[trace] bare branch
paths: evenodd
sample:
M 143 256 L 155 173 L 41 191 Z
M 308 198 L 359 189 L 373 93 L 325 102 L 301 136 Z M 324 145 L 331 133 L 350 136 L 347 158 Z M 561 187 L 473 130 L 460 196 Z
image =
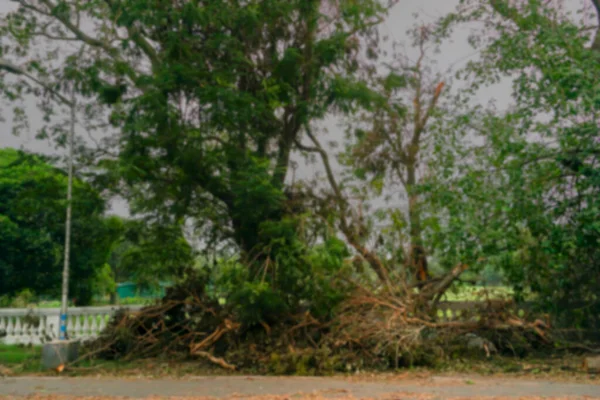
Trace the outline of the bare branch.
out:
M 50 12 L 34 6 L 24 0 L 17 0 L 20 5 L 25 8 L 54 19 L 58 21 L 76 37 L 74 39 L 81 41 L 89 46 L 102 49 L 112 58 L 121 61 L 121 56 L 119 50 L 113 47 L 107 42 L 98 39 L 88 35 L 79 28 L 77 24 L 72 22 L 69 17 L 59 14 L 55 15 Z M 158 64 L 158 58 L 155 51 L 143 37 L 135 30 L 130 31 L 131 38 L 149 58 L 154 66 Z M 56 5 L 49 0 L 39 0 L 41 4 L 45 5 L 47 9 L 52 10 Z M 130 79 L 134 82 L 137 80 L 135 74 L 129 71 L 127 73 Z M 63 38 L 60 40 L 73 40 Z
M 390 285 L 389 275 L 387 269 L 376 255 L 361 244 L 359 239 L 356 234 L 350 227 L 345 217 L 348 213 L 348 204 L 338 184 L 330 164 L 329 158 L 327 153 L 312 132 L 310 127 L 306 126 L 306 133 L 313 143 L 315 147 L 308 147 L 296 142 L 296 146 L 302 150 L 319 153 L 323 163 L 329 183 L 335 194 L 335 200 L 340 210 L 339 216 L 340 220 L 340 229 L 354 248 L 369 264 L 377 274 L 381 281 L 389 287 Z
M 420 293 L 422 297 L 427 298 L 437 295 L 443 294 L 451 285 L 468 267 L 466 264 L 461 263 L 455 267 L 447 274 L 443 278 L 439 279 L 435 285 L 429 287 L 425 287 L 421 293 Z
M 598 24 L 599 25 L 596 29 L 596 32 L 592 46 L 592 49 L 598 52 L 600 52 L 600 0 L 591 0 L 592 3 L 596 11 L 597 18 Z
M 78 39 L 91 46 L 96 47 L 104 48 L 107 52 L 113 53 L 117 50 L 108 46 L 103 42 L 86 34 L 82 31 L 66 17 L 59 14 L 52 16 L 58 20 L 75 35 Z M 40 0 L 40 2 L 46 5 L 50 9 L 57 7 L 49 0 Z

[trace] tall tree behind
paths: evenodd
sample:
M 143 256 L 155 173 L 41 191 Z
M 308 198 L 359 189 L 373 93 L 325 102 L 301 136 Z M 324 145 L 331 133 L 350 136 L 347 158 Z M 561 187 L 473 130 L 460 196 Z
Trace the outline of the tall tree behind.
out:
M 455 160 L 466 173 L 455 180 L 438 181 L 437 206 L 448 211 L 445 240 L 448 247 L 466 249 L 473 258 L 482 257 L 488 263 L 504 269 L 507 277 L 519 295 L 532 290 L 544 306 L 567 325 L 598 325 L 599 302 L 596 294 L 600 285 L 600 265 L 598 217 L 600 186 L 598 165 L 600 62 L 598 40 L 599 3 L 594 0 L 585 3 L 580 19 L 565 12 L 561 1 L 551 5 L 532 0 L 517 2 L 491 0 L 463 2 L 458 12 L 447 17 L 441 24 L 442 32 L 458 23 L 475 21 L 481 27 L 471 40 L 481 51 L 481 58 L 470 63 L 462 75 L 471 79 L 473 91 L 499 82 L 502 77 L 512 78 L 514 104 L 506 113 L 492 110 L 460 116 L 462 130 L 471 132 L 483 139 L 485 145 L 476 147 L 463 161 Z

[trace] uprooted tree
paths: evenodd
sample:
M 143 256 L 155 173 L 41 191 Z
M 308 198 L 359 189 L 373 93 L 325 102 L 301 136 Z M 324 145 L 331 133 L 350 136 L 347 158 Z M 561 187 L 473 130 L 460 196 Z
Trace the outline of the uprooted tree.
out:
M 425 177 L 427 164 L 431 159 L 434 134 L 444 134 L 437 130 L 429 130 L 428 124 L 447 111 L 437 107 L 445 83 L 440 81 L 431 82 L 426 65 L 426 49 L 430 27 L 422 26 L 413 31 L 418 57 L 414 63 L 397 55 L 395 61 L 383 75 L 376 73 L 374 66 L 365 66 L 361 71 L 378 97 L 365 108 L 357 109 L 349 119 L 350 141 L 340 159 L 350 173 L 349 177 L 343 176 L 343 185 L 335 173 L 327 150 L 310 130 L 306 133 L 311 145 L 297 144 L 302 151 L 318 154 L 326 173 L 326 188 L 319 194 L 313 191 L 312 196 L 321 197 L 316 209 L 325 215 L 335 215 L 335 226 L 357 253 L 356 263 L 364 262 L 376 272 L 380 283 L 393 292 L 410 297 L 413 289 L 418 289 L 418 297 L 424 307 L 434 307 L 443 294 L 468 266 L 459 261 L 445 276 L 433 277 L 428 271 L 422 219 L 430 213 L 422 208 L 419 187 Z M 367 209 L 371 201 L 384 196 L 394 201 L 374 213 Z M 374 229 L 377 217 L 387 223 L 384 228 Z M 407 203 L 406 209 L 397 205 Z
M 368 182 L 373 196 L 382 196 L 387 188 L 396 188 L 400 185 L 400 192 L 388 197 L 388 201 L 399 200 L 400 204 L 407 203 L 406 211 L 392 207 L 384 213 L 385 218 L 397 222 L 391 232 L 398 234 L 403 232 L 403 227 L 408 226 L 409 255 L 402 254 L 406 249 L 401 238 L 396 237 L 394 242 L 388 244 L 388 249 L 396 249 L 401 252 L 394 254 L 393 260 L 409 270 L 408 277 L 423 282 L 431 278 L 428 268 L 426 245 L 423 240 L 423 212 L 418 192 L 418 186 L 423 177 L 431 146 L 431 133 L 428 125 L 439 111 L 438 104 L 445 82 L 431 82 L 427 67 L 426 50 L 430 27 L 420 26 L 412 32 L 418 52 L 418 59 L 412 63 L 406 56 L 397 55 L 386 76 L 374 76 L 372 84 L 385 100 L 367 112 L 358 113 L 352 120 L 351 134 L 353 139 L 350 143 L 345 162 L 360 181 Z M 385 242 L 383 232 L 374 232 L 380 244 Z M 350 232 L 344 232 L 350 241 L 353 237 Z M 390 265 L 394 270 L 399 266 Z

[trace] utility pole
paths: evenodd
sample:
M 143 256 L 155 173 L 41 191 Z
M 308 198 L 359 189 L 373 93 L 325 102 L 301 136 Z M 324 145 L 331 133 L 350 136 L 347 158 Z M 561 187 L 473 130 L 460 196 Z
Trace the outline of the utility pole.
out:
M 68 174 L 67 203 L 65 229 L 64 254 L 64 261 L 62 279 L 62 291 L 60 315 L 60 321 L 59 340 L 67 340 L 67 325 L 68 297 L 70 258 L 71 236 L 72 208 L 73 165 L 73 152 L 75 131 L 76 113 L 76 107 L 75 94 L 73 90 L 71 100 L 69 100 L 45 83 L 39 80 L 22 68 L 13 64 L 6 60 L 0 59 L 0 69 L 13 74 L 24 76 L 42 87 L 58 98 L 60 102 L 70 107 L 70 127 L 68 135 Z
M 67 318 L 68 304 L 68 295 L 70 260 L 71 238 L 72 212 L 72 197 L 73 175 L 73 152 L 75 131 L 76 105 L 74 93 L 73 92 L 70 107 L 70 126 L 68 142 L 69 151 L 68 158 L 68 175 L 67 202 L 65 232 L 64 259 L 62 282 L 61 310 L 60 312 L 60 325 L 59 340 L 67 340 L 67 328 L 68 322 Z

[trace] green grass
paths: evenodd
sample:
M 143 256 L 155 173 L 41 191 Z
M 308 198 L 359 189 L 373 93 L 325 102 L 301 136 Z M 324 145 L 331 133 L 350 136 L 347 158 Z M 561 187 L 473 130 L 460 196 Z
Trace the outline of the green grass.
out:
M 120 299 L 118 306 L 141 305 L 147 305 L 153 303 L 157 299 L 137 297 L 133 297 L 131 298 Z M 50 301 L 43 301 L 33 304 L 40 308 L 59 308 L 61 304 L 59 300 L 52 300 Z M 112 305 L 106 300 L 99 301 L 94 301 L 92 306 L 107 306 Z
M 40 370 L 41 354 L 41 347 L 35 346 L 24 346 L 0 344 L 0 365 L 23 372 L 32 372 Z
M 461 286 L 453 290 L 452 289 L 446 292 L 444 300 L 449 301 L 480 301 L 486 299 L 487 296 L 492 299 L 496 299 L 510 297 L 513 293 L 511 288 L 502 286 L 492 287 L 484 288 L 486 287 L 470 286 Z
M 75 376 L 98 375 L 119 377 L 128 376 L 138 376 L 142 375 L 160 377 L 186 376 L 199 374 L 212 375 L 223 375 L 223 371 L 212 364 L 195 361 L 177 360 L 170 360 L 166 358 L 157 358 L 130 361 L 114 360 L 104 360 L 96 359 L 79 361 L 75 364 L 67 365 L 61 375 L 68 376 Z M 44 370 L 41 365 L 41 346 L 8 345 L 0 343 L 0 378 L 4 368 L 9 370 L 11 374 L 18 375 L 57 376 L 56 370 Z

